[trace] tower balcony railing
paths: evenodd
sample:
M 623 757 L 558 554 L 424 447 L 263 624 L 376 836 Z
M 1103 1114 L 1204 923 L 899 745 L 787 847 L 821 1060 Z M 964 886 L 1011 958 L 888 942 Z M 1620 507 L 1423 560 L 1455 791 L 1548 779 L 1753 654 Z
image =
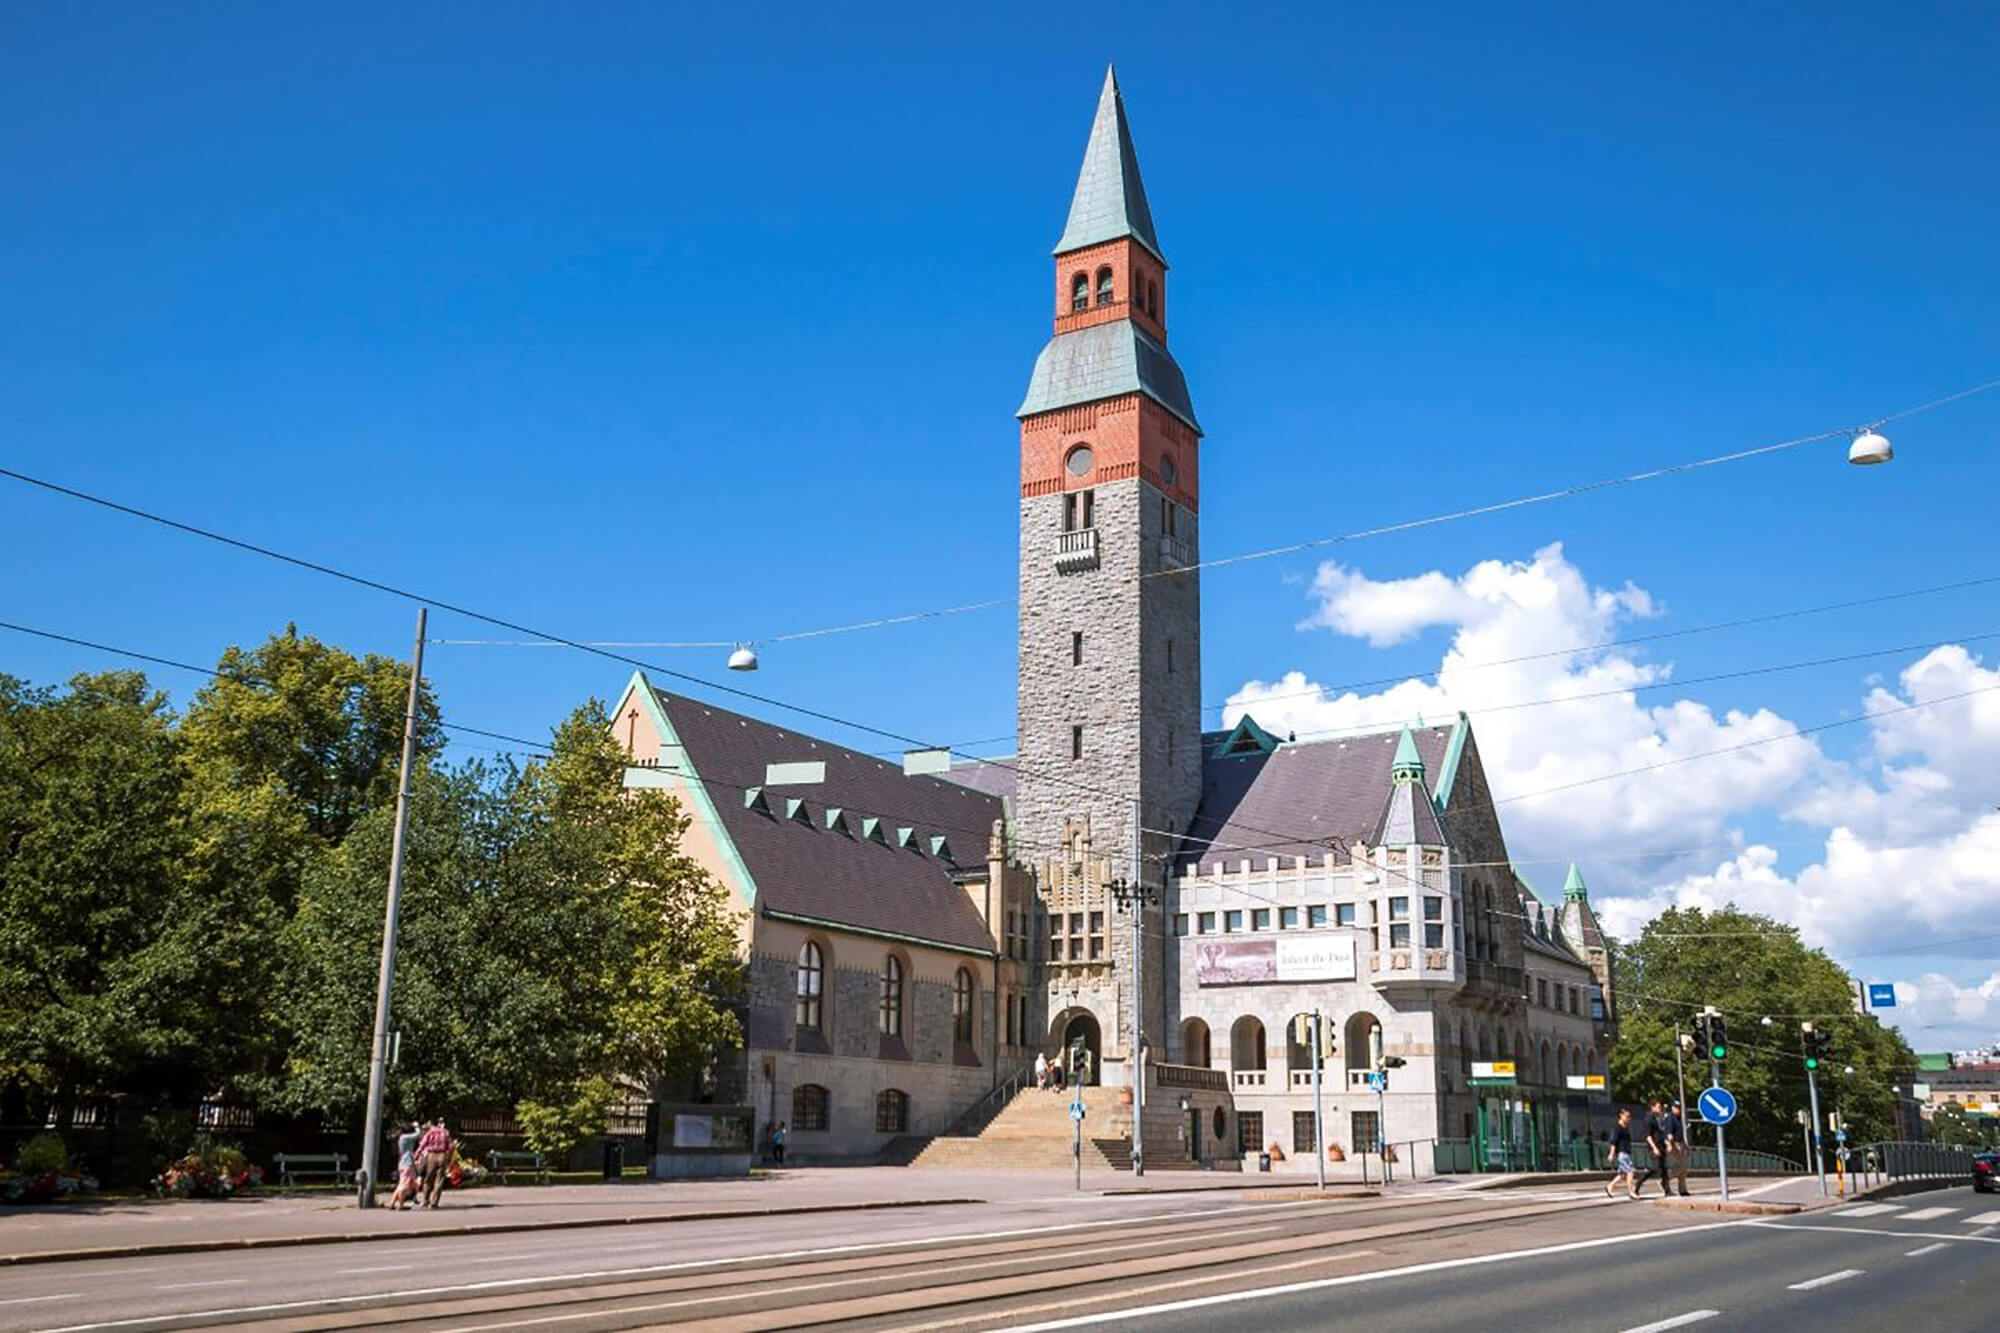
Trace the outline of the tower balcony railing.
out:
M 1097 529 L 1093 527 L 1064 532 L 1059 535 L 1055 566 L 1059 573 L 1097 567 L 1100 559 Z
M 1175 534 L 1163 534 L 1160 538 L 1160 555 L 1162 567 L 1166 569 L 1186 568 L 1196 563 L 1192 542 L 1186 538 Z

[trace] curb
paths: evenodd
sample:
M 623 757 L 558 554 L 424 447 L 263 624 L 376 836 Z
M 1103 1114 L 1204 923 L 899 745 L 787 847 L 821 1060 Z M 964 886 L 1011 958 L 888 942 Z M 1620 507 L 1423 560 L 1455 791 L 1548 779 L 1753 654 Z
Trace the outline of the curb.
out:
M 1803 1204 L 1746 1200 L 1723 1201 L 1718 1198 L 1656 1199 L 1653 1206 L 1678 1211 L 1707 1212 L 1727 1214 L 1774 1215 L 1792 1215 L 1807 1210 Z
M 0 1255 L 0 1268 L 30 1265 L 176 1254 L 241 1251 L 378 1241 L 406 1241 L 426 1238 L 594 1228 L 599 1227 L 767 1218 L 815 1214 L 876 1211 L 922 1207 L 970 1205 L 986 1201 L 969 1198 L 926 1199 L 604 1217 L 555 1219 L 538 1222 L 505 1222 L 436 1227 L 415 1231 L 350 1232 L 272 1237 L 245 1237 L 150 1243 Z

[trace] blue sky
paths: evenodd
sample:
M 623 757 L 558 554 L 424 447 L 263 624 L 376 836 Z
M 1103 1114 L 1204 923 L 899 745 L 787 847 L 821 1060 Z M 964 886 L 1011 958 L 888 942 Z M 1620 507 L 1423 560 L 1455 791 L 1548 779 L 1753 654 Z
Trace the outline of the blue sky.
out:
M 2000 185 L 1991 169 L 2000 14 L 1965 5 L 1820 6 L 1807 22 L 1717 4 L 1644 15 L 1549 5 L 1436 7 L 1417 15 L 1233 6 L 877 10 L 419 5 L 385 8 L 221 5 L 17 9 L 0 35 L 0 170 L 10 187 L 0 215 L 0 462 L 577 637 L 639 641 L 756 637 L 1013 593 L 1017 401 L 1048 327 L 1049 267 L 1106 60 L 1116 59 L 1171 280 L 1172 341 L 1204 424 L 1203 553 L 1223 556 L 1854 424 L 2000 375 Z M 1587 587 L 1644 589 L 1651 614 L 1604 622 L 1640 634 L 2000 573 L 1987 523 L 1999 392 L 1899 424 L 1893 467 L 1847 469 L 1836 444 L 1336 549 L 1215 570 L 1205 578 L 1205 695 L 1218 704 L 1252 681 L 1336 682 L 1435 670 L 1466 624 L 1419 615 L 1383 645 L 1337 615 L 1308 630 L 1322 558 L 1399 598 L 1417 576 L 1531 562 L 1552 544 Z M 0 482 L 0 618 L 201 662 L 290 621 L 355 648 L 407 653 L 409 606 Z M 1012 731 L 1014 619 L 1007 609 L 769 648 L 753 689 L 906 734 L 959 743 Z M 1707 839 L 1769 843 L 1787 880 L 1817 864 L 1843 782 L 1892 786 L 1867 725 L 1820 737 L 1814 821 L 1802 818 L 1798 776 L 1685 826 L 1523 820 L 1518 853 L 1584 859 L 1596 883 L 1645 903 L 1679 899 L 1719 858 L 1617 859 Z M 1662 645 L 1628 664 L 1688 676 L 2000 632 L 1993 585 Z M 428 666 L 454 721 L 532 736 L 627 671 L 565 651 L 437 647 Z M 1921 652 L 1645 695 L 1810 725 L 1855 714 Z M 1980 983 L 2000 950 L 1933 922 L 1892 973 Z M 0 669 L 46 682 L 111 664 L 101 655 L 7 636 Z M 720 678 L 720 652 L 640 654 Z M 1503 638 L 1538 643 L 1580 625 L 1529 618 Z M 1871 847 L 1964 832 L 1910 820 Z M 2000 1028 L 2000 983 L 1965 1031 Z M 436 615 L 437 635 L 485 638 L 490 629 Z

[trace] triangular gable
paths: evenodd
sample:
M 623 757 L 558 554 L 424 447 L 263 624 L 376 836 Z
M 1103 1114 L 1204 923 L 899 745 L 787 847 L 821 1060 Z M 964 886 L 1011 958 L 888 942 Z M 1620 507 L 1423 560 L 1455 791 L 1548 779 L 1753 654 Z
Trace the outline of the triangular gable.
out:
M 636 707 L 658 735 L 662 757 L 672 756 L 671 768 L 685 780 L 677 795 L 684 795 L 690 816 L 711 837 L 744 903 L 754 906 L 758 898 L 758 885 L 721 818 L 711 795 L 660 702 L 658 695 L 643 671 L 635 670 L 611 715 L 614 721 Z
M 1252 716 L 1245 714 L 1212 753 L 1214 758 L 1221 758 L 1252 754 L 1261 754 L 1273 752 L 1280 744 L 1279 740 L 1256 723 Z

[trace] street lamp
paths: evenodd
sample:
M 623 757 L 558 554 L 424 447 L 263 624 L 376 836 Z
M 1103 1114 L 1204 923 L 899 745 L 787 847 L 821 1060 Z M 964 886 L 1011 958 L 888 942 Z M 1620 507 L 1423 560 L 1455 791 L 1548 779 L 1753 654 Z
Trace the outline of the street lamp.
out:
M 1850 464 L 1863 466 L 1887 463 L 1893 459 L 1893 449 L 1889 440 L 1871 427 L 1858 434 L 1850 445 L 1848 460 Z
M 1144 1175 L 1143 1111 L 1145 1092 L 1144 993 L 1142 971 L 1144 948 L 1144 910 L 1154 901 L 1155 889 L 1144 882 L 1139 872 L 1135 850 L 1134 877 L 1130 880 L 1119 878 L 1108 885 L 1120 911 L 1130 911 L 1133 929 L 1131 962 L 1132 986 L 1132 1042 L 1131 1046 L 1132 1136 L 1131 1156 L 1135 1177 Z M 1137 812 L 1135 808 L 1135 845 L 1137 838 Z
M 747 644 L 739 643 L 728 658 L 727 665 L 730 670 L 746 672 L 756 671 L 759 666 L 759 659 L 753 648 Z

